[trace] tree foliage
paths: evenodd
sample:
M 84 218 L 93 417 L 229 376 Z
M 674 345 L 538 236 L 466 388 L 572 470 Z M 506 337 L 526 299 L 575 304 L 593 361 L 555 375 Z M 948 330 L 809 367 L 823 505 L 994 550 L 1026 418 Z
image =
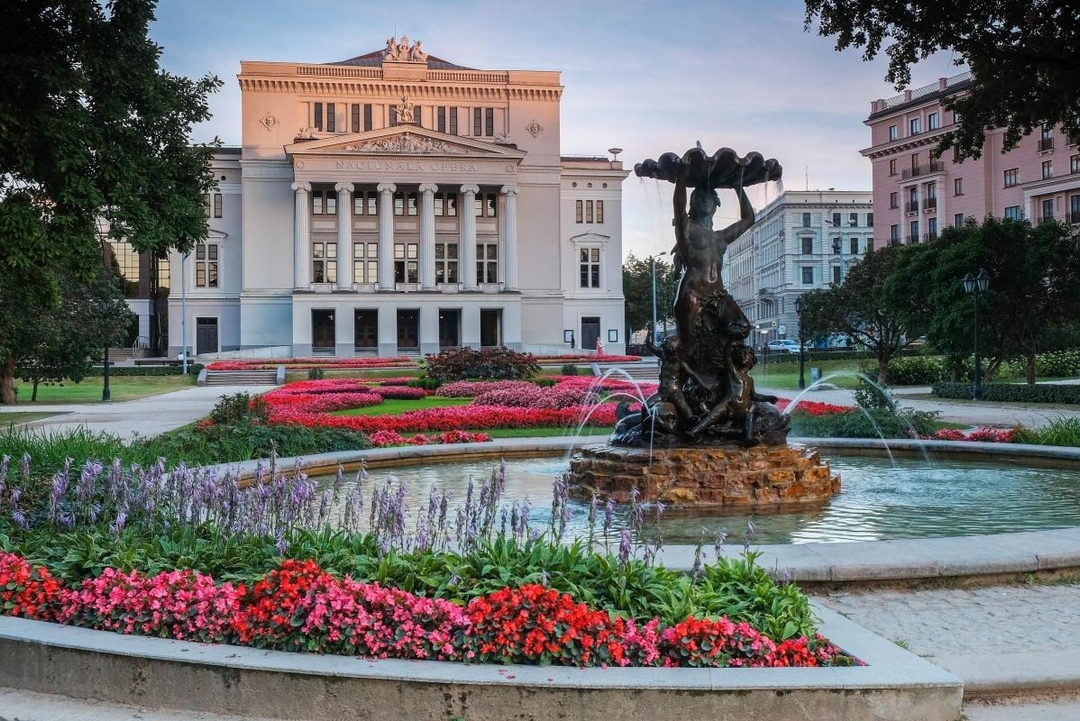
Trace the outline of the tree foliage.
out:
M 654 257 L 639 259 L 631 253 L 623 263 L 623 292 L 625 299 L 625 321 L 630 332 L 645 328 L 652 320 L 652 265 Z M 658 321 L 662 323 L 671 316 L 679 280 L 672 264 L 662 257 L 655 257 L 656 269 L 656 292 Z
M 894 275 L 901 253 L 901 247 L 888 246 L 869 253 L 849 270 L 842 285 L 811 291 L 802 296 L 804 305 L 800 318 L 803 337 L 813 340 L 823 339 L 832 334 L 841 334 L 849 336 L 875 354 L 879 367 L 878 383 L 887 383 L 888 364 L 895 355 L 922 333 L 918 317 L 907 314 L 886 301 L 900 294 L 893 286 L 897 281 Z
M 968 93 L 948 100 L 945 105 L 962 114 L 959 128 L 944 134 L 939 152 L 954 146 L 961 157 L 981 157 L 986 130 L 1005 127 L 1005 150 L 1014 147 L 1021 138 L 1043 123 L 1061 124 L 1066 135 L 1080 137 L 1080 0 L 972 0 L 968 2 L 909 2 L 905 0 L 806 0 L 805 26 L 809 31 L 816 21 L 819 35 L 836 37 L 836 49 L 862 48 L 864 60 L 872 60 L 883 50 L 890 60 L 886 77 L 899 90 L 910 85 L 912 65 L 938 51 L 950 51 L 956 54 L 956 63 L 966 65 L 974 74 Z
M 58 311 L 62 294 L 57 277 L 66 275 L 90 284 L 103 266 L 98 219 L 111 237 L 128 241 L 138 250 L 163 252 L 170 247 L 186 249 L 206 237 L 205 198 L 214 183 L 209 164 L 212 147 L 191 145 L 191 127 L 209 117 L 206 95 L 221 85 L 213 76 L 192 80 L 167 73 L 159 67 L 161 49 L 147 36 L 156 3 L 151 0 L 114 0 L 105 7 L 96 0 L 63 0 L 51 3 L 15 0 L 4 5 L 4 42 L 0 47 L 0 309 L 0 401 L 14 403 L 13 378 L 16 357 L 24 351 L 30 317 Z

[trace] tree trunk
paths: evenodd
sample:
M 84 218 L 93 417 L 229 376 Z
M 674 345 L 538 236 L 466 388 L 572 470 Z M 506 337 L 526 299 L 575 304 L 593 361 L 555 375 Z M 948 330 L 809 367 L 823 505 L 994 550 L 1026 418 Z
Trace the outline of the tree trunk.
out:
M 1025 354 L 1025 372 L 1027 384 L 1032 385 L 1036 384 L 1036 357 L 1034 353 Z
M 38 388 L 40 381 L 38 378 L 33 381 L 31 402 L 36 402 L 38 394 Z
M 879 350 L 878 357 L 879 366 L 877 378 L 878 385 L 885 389 L 887 385 L 888 365 L 891 360 L 891 353 L 886 349 L 884 350 Z
M 14 356 L 7 359 L 0 367 L 0 402 L 9 405 L 15 405 L 18 401 L 14 385 L 16 365 Z

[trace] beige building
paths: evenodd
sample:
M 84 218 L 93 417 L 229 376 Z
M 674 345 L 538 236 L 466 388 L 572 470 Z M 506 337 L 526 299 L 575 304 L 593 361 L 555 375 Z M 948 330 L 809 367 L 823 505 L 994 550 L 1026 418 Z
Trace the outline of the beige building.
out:
M 174 254 L 169 309 L 170 353 L 180 353 L 181 307 L 187 307 L 187 345 L 198 354 L 248 350 L 263 355 L 395 355 L 436 352 L 441 348 L 499 346 L 544 353 L 594 347 L 599 338 L 609 353 L 625 348 L 621 278 L 621 162 L 603 157 L 566 157 L 560 153 L 560 102 L 563 90 L 558 72 L 475 70 L 440 60 L 404 38 L 389 40 L 385 49 L 330 64 L 241 61 L 242 148 L 219 151 L 213 165 L 219 185 L 208 199 L 210 238 L 184 259 Z

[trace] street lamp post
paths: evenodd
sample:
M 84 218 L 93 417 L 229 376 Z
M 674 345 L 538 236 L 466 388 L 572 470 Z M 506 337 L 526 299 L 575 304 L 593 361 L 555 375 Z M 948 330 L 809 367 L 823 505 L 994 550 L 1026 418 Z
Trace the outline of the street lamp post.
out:
M 799 325 L 798 328 L 799 350 L 799 372 L 798 387 L 800 390 L 805 389 L 804 358 L 803 325 L 801 316 L 804 306 L 804 301 L 801 295 L 795 299 L 794 303 Z
M 974 308 L 974 375 L 973 400 L 982 400 L 981 367 L 978 340 L 979 323 L 978 318 L 979 296 L 989 288 L 990 277 L 984 269 L 981 269 L 976 277 L 969 273 L 962 279 L 962 287 L 966 293 L 973 296 Z
M 651 331 L 654 336 L 652 340 L 658 347 L 660 342 L 657 312 L 657 298 L 656 271 L 655 256 L 650 256 L 651 266 L 651 289 L 652 311 L 652 326 Z
M 187 293 L 186 278 L 186 268 L 189 252 L 182 253 L 181 272 L 181 319 L 182 373 L 186 378 L 188 371 L 187 337 L 186 328 L 186 297 Z
M 101 305 L 103 322 L 102 326 L 104 333 L 103 381 L 102 402 L 111 402 L 110 376 L 109 347 L 110 343 L 109 325 L 112 302 L 109 300 L 102 300 Z

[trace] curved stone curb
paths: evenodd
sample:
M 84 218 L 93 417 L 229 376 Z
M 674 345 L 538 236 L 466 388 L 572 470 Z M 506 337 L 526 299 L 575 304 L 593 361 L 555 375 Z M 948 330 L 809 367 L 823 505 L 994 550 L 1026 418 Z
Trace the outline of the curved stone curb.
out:
M 558 667 L 475 665 L 418 661 L 373 660 L 300 654 L 130 636 L 12 618 L 0 618 L 0 686 L 44 693 L 62 693 L 71 698 L 213 713 L 292 719 L 370 719 L 465 718 L 469 721 L 503 720 L 510 715 L 523 720 L 565 717 L 591 721 L 643 717 L 659 721 L 734 716 L 748 721 L 853 719 L 951 721 L 959 717 L 962 691 L 959 679 L 827 609 L 814 608 L 823 620 L 820 630 L 841 647 L 868 662 L 866 667 L 823 669 L 672 669 L 632 668 L 585 669 Z

